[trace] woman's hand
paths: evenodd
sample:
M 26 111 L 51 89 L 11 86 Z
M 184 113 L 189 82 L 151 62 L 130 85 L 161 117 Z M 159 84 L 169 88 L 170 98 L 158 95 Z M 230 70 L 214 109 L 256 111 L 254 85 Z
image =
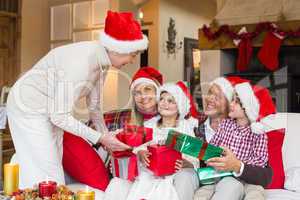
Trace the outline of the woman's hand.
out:
M 101 136 L 98 142 L 99 142 L 105 146 L 109 151 L 121 151 L 131 149 L 131 147 L 119 141 L 116 137 L 109 133 L 106 133 Z
M 241 161 L 236 158 L 236 157 L 230 149 L 226 147 L 221 147 L 224 149 L 223 156 L 224 157 L 217 157 L 207 160 L 207 165 L 215 168 L 216 170 L 221 171 L 233 171 L 239 174 L 241 166 Z
M 149 158 L 151 154 L 149 151 L 145 150 L 140 150 L 139 152 L 138 150 L 138 154 L 137 152 L 140 161 L 147 167 L 149 166 L 150 162 Z
M 175 165 L 175 170 L 176 172 L 182 169 L 183 168 L 193 168 L 193 164 L 187 160 L 185 159 L 181 159 L 183 160 L 176 160 Z

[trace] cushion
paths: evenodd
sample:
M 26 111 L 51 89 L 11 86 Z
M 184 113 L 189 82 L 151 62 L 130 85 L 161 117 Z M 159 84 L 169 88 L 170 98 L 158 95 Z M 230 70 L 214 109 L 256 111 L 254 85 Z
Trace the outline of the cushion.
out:
M 273 175 L 271 183 L 269 184 L 267 188 L 270 189 L 280 189 L 284 188 L 284 183 L 285 177 L 283 164 L 282 157 L 282 147 L 284 139 L 285 133 L 285 129 L 277 129 L 279 130 L 275 130 L 268 132 L 267 131 L 268 141 L 268 142 L 269 163 L 273 171 Z
M 293 191 L 298 192 L 300 193 L 300 167 L 295 167 L 288 169 L 286 172 L 286 178 L 285 183 L 284 185 L 285 189 Z
M 108 172 L 103 162 L 96 152 L 89 143 L 80 137 L 64 131 L 63 146 L 63 165 L 64 169 L 70 176 L 76 180 L 89 186 L 95 188 L 105 191 L 106 188 L 109 182 L 109 177 Z

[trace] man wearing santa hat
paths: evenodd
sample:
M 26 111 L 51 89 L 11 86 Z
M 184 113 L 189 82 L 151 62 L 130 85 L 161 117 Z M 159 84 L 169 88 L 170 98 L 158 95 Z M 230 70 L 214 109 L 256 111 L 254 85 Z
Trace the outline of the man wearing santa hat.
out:
M 15 159 L 20 165 L 20 188 L 31 187 L 47 178 L 55 181 L 59 184 L 65 184 L 62 162 L 62 148 L 63 130 L 70 132 L 83 138 L 95 144 L 100 142 L 112 151 L 123 150 L 129 147 L 120 142 L 108 132 L 104 122 L 100 105 L 100 100 L 102 96 L 104 79 L 107 69 L 112 66 L 118 69 L 129 63 L 132 63 L 139 52 L 145 50 L 148 45 L 148 38 L 142 34 L 140 25 L 133 17 L 133 13 L 120 13 L 108 11 L 105 24 L 105 29 L 101 36 L 101 41 L 90 41 L 71 44 L 60 47 L 52 50 L 38 62 L 15 83 L 10 92 L 7 103 L 7 112 L 10 129 L 16 151 Z M 91 129 L 73 117 L 72 113 L 75 103 L 83 97 L 86 97 L 90 118 L 93 122 L 96 130 Z

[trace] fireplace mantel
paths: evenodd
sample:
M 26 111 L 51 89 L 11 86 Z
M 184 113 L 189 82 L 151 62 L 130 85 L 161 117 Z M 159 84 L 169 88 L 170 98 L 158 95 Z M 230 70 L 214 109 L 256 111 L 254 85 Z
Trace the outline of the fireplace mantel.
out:
M 218 39 L 211 41 L 207 39 L 203 32 L 201 28 L 199 30 L 199 46 L 200 50 L 216 50 L 225 49 L 236 48 L 236 47 L 233 43 L 233 42 L 230 38 L 223 34 Z M 288 21 L 280 22 L 274 23 L 283 30 L 292 30 L 294 31 L 300 27 L 300 20 L 296 20 L 298 21 Z M 255 30 L 256 24 L 248 24 L 244 25 L 234 25 L 230 26 L 230 29 L 236 32 L 238 32 L 242 27 L 246 27 L 247 31 L 251 32 Z M 283 45 L 288 46 L 300 46 L 300 38 L 288 38 L 284 40 Z M 255 47 L 259 47 L 261 46 L 266 33 L 262 33 L 257 37 L 253 40 L 253 46 Z M 211 26 L 213 30 L 217 30 L 219 26 L 215 26 L 211 25 Z

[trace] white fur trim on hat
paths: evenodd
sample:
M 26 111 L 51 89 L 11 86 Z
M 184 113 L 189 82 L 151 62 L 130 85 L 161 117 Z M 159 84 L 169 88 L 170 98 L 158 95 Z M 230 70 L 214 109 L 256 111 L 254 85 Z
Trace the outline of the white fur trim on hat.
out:
M 226 78 L 222 77 L 219 77 L 214 80 L 213 80 L 211 84 L 215 84 L 218 85 L 224 94 L 226 98 L 229 102 L 231 102 L 233 97 L 234 89 L 232 85 Z
M 260 120 L 259 122 L 255 122 L 251 123 L 251 129 L 253 133 L 260 134 L 275 130 L 279 129 L 278 127 L 274 127 L 277 126 L 276 121 L 274 126 L 274 120 L 276 120 L 277 116 L 277 114 L 271 114 L 261 119 Z
M 260 104 L 252 89 L 251 85 L 247 82 L 239 84 L 238 83 L 235 87 L 235 89 L 237 93 L 242 105 L 245 109 L 245 111 L 251 123 L 256 122 L 259 116 Z
M 147 49 L 148 45 L 148 40 L 147 36 L 143 35 L 143 39 L 130 41 L 123 41 L 115 39 L 103 32 L 100 33 L 100 38 L 101 44 L 109 50 L 118 53 L 123 54 L 127 54 L 132 53 L 137 51 L 141 51 Z
M 147 78 L 139 78 L 135 80 L 131 83 L 130 88 L 131 93 L 137 85 L 142 84 L 149 84 L 154 86 L 156 90 L 156 99 L 159 99 L 160 92 L 158 82 L 157 84 L 154 80 Z
M 163 85 L 162 85 L 160 89 L 160 94 L 164 91 L 165 91 L 171 94 L 174 98 L 176 102 L 179 114 L 179 118 L 182 119 L 189 113 L 190 107 L 190 101 L 186 95 L 179 86 L 178 86 L 174 83 L 167 83 Z

